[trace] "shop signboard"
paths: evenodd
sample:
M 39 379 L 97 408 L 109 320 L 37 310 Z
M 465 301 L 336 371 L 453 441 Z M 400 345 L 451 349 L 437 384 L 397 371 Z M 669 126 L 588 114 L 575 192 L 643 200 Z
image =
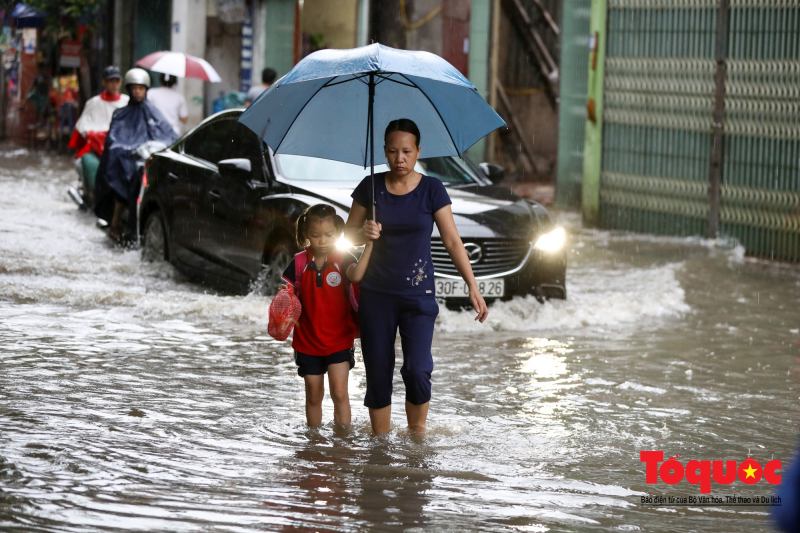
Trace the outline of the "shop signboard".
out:
M 59 66 L 67 68 L 76 68 L 80 67 L 80 61 L 81 43 L 76 40 L 66 40 L 61 42 L 59 61 Z

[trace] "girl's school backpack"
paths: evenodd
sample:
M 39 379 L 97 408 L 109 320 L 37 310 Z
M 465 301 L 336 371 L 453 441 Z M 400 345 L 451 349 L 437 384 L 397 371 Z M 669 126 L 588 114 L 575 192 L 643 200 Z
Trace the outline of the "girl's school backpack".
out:
M 270 304 L 268 314 L 268 334 L 277 340 L 281 341 L 286 340 L 292 331 L 295 324 L 298 321 L 302 311 L 301 302 L 295 293 L 292 285 L 287 285 L 287 287 L 278 291 Z

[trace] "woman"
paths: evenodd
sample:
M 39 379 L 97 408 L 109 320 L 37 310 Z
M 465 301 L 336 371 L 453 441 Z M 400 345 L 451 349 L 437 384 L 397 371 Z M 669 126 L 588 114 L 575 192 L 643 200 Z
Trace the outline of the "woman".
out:
M 367 389 L 364 403 L 369 409 L 373 433 L 382 435 L 390 430 L 392 384 L 395 360 L 394 343 L 398 327 L 401 335 L 403 354 L 402 374 L 406 390 L 406 414 L 410 432 L 418 434 L 424 433 L 431 394 L 431 374 L 433 367 L 431 348 L 433 329 L 438 310 L 435 296 L 430 241 L 434 221 L 453 262 L 469 287 L 470 301 L 477 314 L 476 319 L 483 323 L 489 312 L 480 293 L 452 214 L 450 197 L 440 180 L 415 172 L 415 165 L 420 153 L 420 133 L 415 123 L 407 118 L 389 122 L 385 132 L 385 155 L 390 170 L 374 178 L 374 197 L 377 220 L 367 220 L 372 211 L 373 183 L 367 176 L 352 193 L 353 201 L 346 226 L 350 236 L 355 242 L 374 241 L 371 261 L 361 284 L 359 315 L 362 348 L 367 379 Z

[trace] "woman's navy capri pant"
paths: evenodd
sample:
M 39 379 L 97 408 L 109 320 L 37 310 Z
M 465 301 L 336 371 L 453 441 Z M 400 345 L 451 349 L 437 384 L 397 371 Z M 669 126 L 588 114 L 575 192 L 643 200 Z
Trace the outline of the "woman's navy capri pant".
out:
M 406 389 L 406 401 L 416 405 L 424 404 L 431 399 L 431 374 L 433 370 L 431 347 L 435 320 L 439 310 L 438 305 L 433 295 L 422 295 L 406 296 L 370 291 L 362 289 L 360 293 L 359 314 L 362 350 L 367 382 L 367 388 L 364 403 L 368 408 L 382 408 L 391 404 L 395 359 L 395 341 L 398 328 L 400 332 L 403 357 L 401 373 Z

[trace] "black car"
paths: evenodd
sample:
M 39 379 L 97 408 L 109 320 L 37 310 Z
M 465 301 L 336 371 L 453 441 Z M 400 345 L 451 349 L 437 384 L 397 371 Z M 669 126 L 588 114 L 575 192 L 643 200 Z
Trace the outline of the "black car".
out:
M 363 168 L 345 163 L 297 155 L 274 155 L 251 130 L 238 122 L 242 109 L 224 111 L 211 116 L 171 146 L 148 159 L 139 206 L 140 235 L 144 259 L 166 259 L 191 277 L 225 291 L 248 292 L 259 286 L 270 291 L 297 249 L 293 236 L 296 217 L 309 205 L 324 202 L 335 206 L 344 219 L 352 201 L 350 194 L 365 172 Z M 554 225 L 546 209 L 540 204 L 519 198 L 506 188 L 495 186 L 481 168 L 457 157 L 419 159 L 417 170 L 442 180 L 448 188 L 455 220 L 481 290 L 487 300 L 530 294 L 543 298 L 565 298 L 566 255 L 564 230 Z M 431 239 L 437 295 L 454 304 L 466 302 L 467 291 L 436 232 Z

